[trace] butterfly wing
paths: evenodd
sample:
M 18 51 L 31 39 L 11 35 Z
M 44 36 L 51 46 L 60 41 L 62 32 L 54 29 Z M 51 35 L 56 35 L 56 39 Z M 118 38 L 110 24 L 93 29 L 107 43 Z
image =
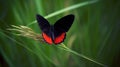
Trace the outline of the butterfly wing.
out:
M 74 15 L 70 14 L 71 15 L 68 15 L 58 20 L 54 25 L 54 38 L 55 36 L 54 43 L 57 44 L 63 42 L 65 38 L 66 34 L 66 33 L 70 28 L 73 23 L 74 19 Z
M 40 15 L 39 16 L 37 13 L 36 18 L 41 30 L 43 31 L 41 32 L 48 32 L 50 28 L 50 24 L 49 23 L 45 18 Z
M 51 36 L 50 27 L 51 27 L 49 23 L 45 18 L 40 15 L 36 15 L 36 18 L 41 30 L 42 30 L 42 35 L 44 39 L 47 43 L 52 44 L 52 40 Z
M 57 30 L 64 32 L 67 32 L 70 28 L 73 23 L 74 19 L 74 15 L 70 14 L 71 15 L 68 15 L 58 20 L 54 25 L 54 29 Z

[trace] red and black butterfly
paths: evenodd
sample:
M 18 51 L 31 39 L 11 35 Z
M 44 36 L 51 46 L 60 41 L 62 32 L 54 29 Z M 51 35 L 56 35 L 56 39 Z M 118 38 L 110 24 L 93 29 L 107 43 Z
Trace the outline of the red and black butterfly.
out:
M 70 14 L 71 15 L 68 15 L 64 17 L 63 17 L 57 21 L 54 25 L 50 25 L 48 21 L 43 17 L 40 15 L 36 15 L 37 21 L 39 25 L 41 30 L 42 30 L 42 34 L 43 38 L 45 41 L 46 42 L 49 44 L 54 44 L 52 43 L 57 44 L 59 44 L 64 41 L 65 37 L 66 37 L 66 33 L 70 28 L 73 23 L 74 19 L 74 15 Z

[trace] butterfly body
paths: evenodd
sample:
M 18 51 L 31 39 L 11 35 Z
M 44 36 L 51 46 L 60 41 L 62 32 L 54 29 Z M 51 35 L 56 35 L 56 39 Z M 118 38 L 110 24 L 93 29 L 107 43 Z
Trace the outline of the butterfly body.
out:
M 74 19 L 74 15 L 68 15 L 64 17 L 57 21 L 54 25 L 50 25 L 48 21 L 46 19 L 39 15 L 36 16 L 37 20 L 37 21 L 39 25 L 41 30 L 42 30 L 42 34 L 43 38 L 45 41 L 46 42 L 49 44 L 54 44 L 52 43 L 57 44 L 58 44 L 64 41 L 64 40 L 66 36 L 66 32 L 68 31 L 72 24 Z

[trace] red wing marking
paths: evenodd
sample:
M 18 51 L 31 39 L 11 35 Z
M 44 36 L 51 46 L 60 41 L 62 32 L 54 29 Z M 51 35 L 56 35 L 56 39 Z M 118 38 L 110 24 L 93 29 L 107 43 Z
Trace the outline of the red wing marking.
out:
M 47 35 L 48 34 L 42 33 L 42 35 L 44 39 L 48 44 L 52 44 L 52 38 Z
M 64 38 L 65 40 L 66 33 L 62 33 L 62 34 L 55 38 L 54 41 L 55 44 L 59 44 L 59 43 L 63 42 Z

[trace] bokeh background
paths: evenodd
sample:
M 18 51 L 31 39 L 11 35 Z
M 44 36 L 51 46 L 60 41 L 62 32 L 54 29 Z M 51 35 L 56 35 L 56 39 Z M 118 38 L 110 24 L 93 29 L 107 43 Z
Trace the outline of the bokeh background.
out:
M 10 25 L 27 25 L 31 23 L 37 19 L 35 17 L 37 13 L 45 17 L 57 11 L 58 12 L 62 9 L 63 9 L 74 6 L 74 5 L 79 4 L 89 1 L 87 0 L 0 0 L 0 67 L 104 67 L 100 65 L 90 61 L 86 59 L 64 50 L 58 48 L 58 45 L 47 45 L 49 44 L 39 42 L 29 38 L 17 36 L 12 34 L 14 32 L 6 30 L 12 26 Z M 75 20 L 72 26 L 67 34 L 64 44 L 69 48 L 80 54 L 82 54 L 89 58 L 91 58 L 96 61 L 101 63 L 109 67 L 120 67 L 120 0 L 88 0 L 90 1 L 96 1 L 93 3 L 89 4 L 89 3 L 83 6 L 79 6 L 78 8 L 74 8 L 70 10 L 66 10 L 63 12 L 46 19 L 52 24 L 53 24 L 60 18 L 66 15 L 70 14 L 74 14 L 75 16 Z M 36 33 L 41 33 L 41 31 L 37 23 L 35 23 L 29 26 L 29 27 L 33 29 Z

